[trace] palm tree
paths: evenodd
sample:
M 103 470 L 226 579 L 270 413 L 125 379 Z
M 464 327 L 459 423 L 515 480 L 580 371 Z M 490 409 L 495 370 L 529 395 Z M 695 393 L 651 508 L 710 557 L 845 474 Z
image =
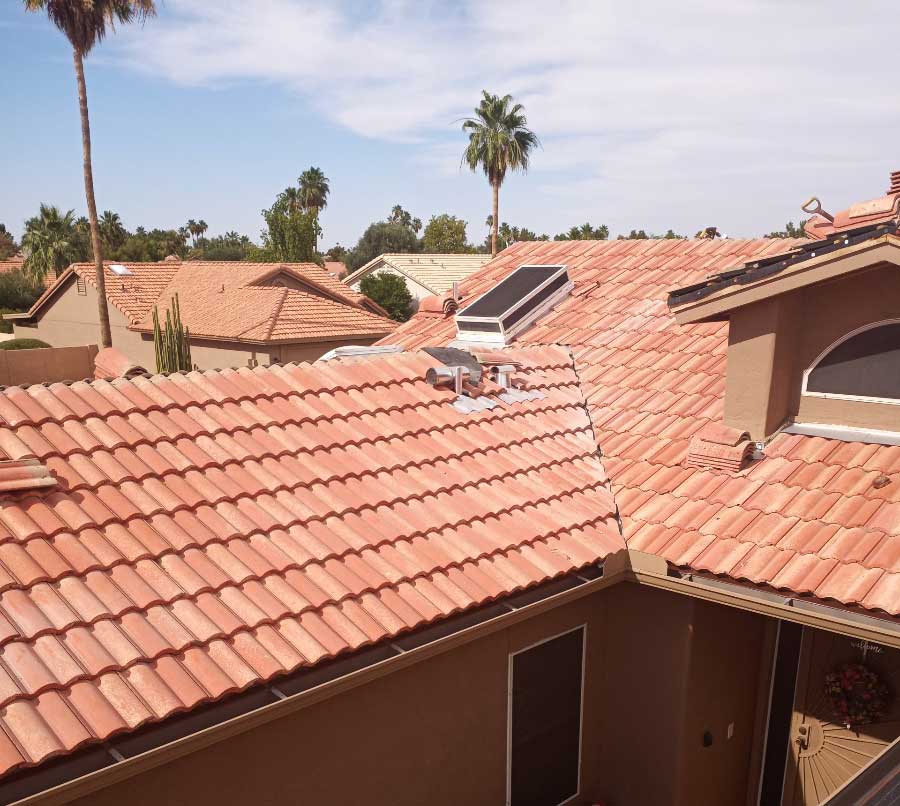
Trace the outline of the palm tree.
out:
M 99 221 L 99 225 L 101 233 L 101 238 L 105 246 L 110 249 L 114 249 L 122 244 L 127 236 L 127 232 L 122 224 L 120 216 L 114 212 L 107 210 L 101 214 Z
M 23 271 L 37 283 L 42 282 L 47 275 L 55 276 L 73 262 L 77 248 L 75 242 L 77 233 L 74 211 L 70 210 L 63 214 L 57 207 L 41 203 L 39 215 L 26 221 L 22 247 L 26 255 Z
M 64 33 L 72 46 L 79 101 L 82 135 L 84 180 L 98 295 L 101 347 L 110 347 L 112 343 L 106 294 L 102 249 L 92 172 L 90 127 L 83 62 L 94 46 L 104 38 L 108 29 L 113 29 L 116 23 L 124 24 L 133 21 L 142 21 L 155 13 L 155 0 L 24 0 L 26 11 L 46 11 L 51 22 Z
M 292 213 L 302 209 L 304 205 L 301 198 L 301 193 L 299 189 L 295 187 L 287 187 L 282 193 L 280 198 L 287 206 Z
M 185 228 L 191 236 L 193 245 L 196 245 L 196 239 L 198 232 L 198 223 L 193 219 L 191 219 L 186 223 Z
M 469 142 L 463 156 L 463 161 L 473 171 L 482 168 L 492 188 L 493 200 L 491 247 L 492 256 L 496 256 L 499 215 L 499 189 L 505 178 L 507 171 L 519 169 L 526 171 L 529 165 L 531 151 L 540 144 L 538 137 L 526 127 L 527 121 L 522 104 L 513 104 L 512 96 L 508 95 L 501 97 L 483 91 L 480 105 L 474 110 L 475 116 L 464 120 L 462 126 L 463 132 L 469 135 Z
M 208 229 L 208 224 L 202 219 L 197 222 L 197 233 L 198 239 L 202 239 L 202 237 Z
M 301 203 L 305 209 L 313 211 L 316 219 L 318 220 L 319 212 L 327 207 L 327 198 L 330 192 L 329 180 L 318 167 L 313 166 L 301 174 L 298 179 Z M 317 251 L 317 236 L 314 236 L 314 250 Z

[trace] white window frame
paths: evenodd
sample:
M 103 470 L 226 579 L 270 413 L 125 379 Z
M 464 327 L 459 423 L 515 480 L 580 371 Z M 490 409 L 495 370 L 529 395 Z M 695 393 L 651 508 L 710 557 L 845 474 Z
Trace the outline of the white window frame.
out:
M 519 655 L 553 640 L 577 631 L 582 630 L 582 653 L 580 699 L 577 781 L 575 792 L 555 806 L 563 806 L 572 802 L 581 795 L 583 744 L 584 722 L 584 700 L 588 626 L 585 622 L 535 642 L 508 655 L 507 721 L 506 797 L 505 802 L 506 806 L 511 806 L 512 762 L 513 664 L 515 656 Z
M 859 334 L 885 325 L 900 324 L 900 318 L 892 318 L 875 322 L 859 327 L 841 337 L 820 353 L 810 366 L 803 372 L 801 391 L 801 396 L 821 398 L 893 405 L 900 405 L 900 399 L 871 397 L 867 396 L 826 392 L 816 392 L 808 390 L 808 381 L 811 373 L 827 355 L 843 343 Z

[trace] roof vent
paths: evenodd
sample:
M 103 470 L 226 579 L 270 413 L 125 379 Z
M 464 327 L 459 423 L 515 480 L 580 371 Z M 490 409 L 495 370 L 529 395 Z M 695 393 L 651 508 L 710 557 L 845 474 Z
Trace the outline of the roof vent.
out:
M 37 490 L 56 486 L 56 480 L 50 473 L 49 469 L 36 459 L 11 460 L 0 460 L 0 493 Z
M 110 271 L 116 275 L 121 276 L 127 276 L 133 273 L 125 266 L 121 264 L 110 264 L 109 267 Z
M 464 384 L 469 378 L 470 374 L 468 367 L 456 365 L 450 366 L 431 367 L 426 372 L 426 382 L 430 385 L 436 387 L 452 387 L 457 395 L 462 395 Z
M 506 345 L 518 334 L 530 326 L 562 299 L 569 294 L 574 286 L 569 277 L 565 266 L 555 265 L 522 265 L 493 288 L 456 315 L 458 341 L 497 345 Z
M 747 432 L 717 423 L 709 423 L 696 433 L 691 440 L 687 457 L 684 464 L 692 467 L 718 469 L 734 472 L 741 470 L 753 456 L 755 447 Z

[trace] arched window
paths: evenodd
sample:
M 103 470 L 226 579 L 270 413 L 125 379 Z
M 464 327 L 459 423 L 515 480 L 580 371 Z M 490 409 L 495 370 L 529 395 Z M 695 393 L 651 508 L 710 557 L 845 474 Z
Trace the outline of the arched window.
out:
M 803 393 L 808 395 L 900 404 L 900 320 L 887 320 L 864 326 L 843 337 L 821 354 L 813 364 L 804 374 Z

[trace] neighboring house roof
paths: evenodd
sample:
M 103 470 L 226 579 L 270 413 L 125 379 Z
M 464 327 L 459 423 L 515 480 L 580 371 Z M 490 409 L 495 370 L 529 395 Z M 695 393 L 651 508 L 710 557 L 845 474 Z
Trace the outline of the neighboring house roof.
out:
M 443 364 L 423 352 L 259 368 L 0 389 L 0 444 L 21 485 L 39 488 L 0 494 L 0 774 L 29 766 L 296 670 L 385 639 L 596 563 L 624 546 L 570 353 L 562 347 L 513 351 L 520 387 L 531 392 L 500 403 L 501 388 L 487 381 L 481 391 L 498 405 L 467 415 L 454 406 L 455 392 L 425 383 L 426 371 Z
M 326 272 L 336 280 L 340 280 L 342 276 L 347 273 L 347 267 L 343 262 L 337 261 L 325 261 L 324 266 Z
M 570 296 L 516 339 L 519 344 L 570 344 L 617 501 L 628 548 L 656 554 L 681 568 L 718 575 L 894 615 L 900 614 L 900 447 L 779 433 L 765 446 L 765 458 L 736 473 L 685 466 L 693 435 L 723 417 L 728 324 L 717 322 L 678 326 L 665 304 L 669 290 L 703 281 L 709 275 L 806 245 L 806 240 L 649 240 L 542 243 L 518 243 L 460 286 L 465 305 L 522 264 L 565 264 L 575 287 Z M 454 319 L 439 310 L 421 312 L 383 341 L 411 348 L 446 343 L 455 337 Z M 886 486 L 872 484 L 883 473 L 891 479 Z
M 317 265 L 313 271 L 305 264 L 221 263 L 190 261 L 183 264 L 159 295 L 158 306 L 167 307 L 174 296 L 178 295 L 182 321 L 193 336 L 264 343 L 317 341 L 356 338 L 376 338 L 392 331 L 397 326 L 393 321 L 364 309 L 353 297 L 362 297 L 333 279 Z M 135 326 L 138 330 L 153 331 L 152 309 Z M 300 290 L 281 284 L 267 284 L 291 278 L 297 279 L 311 290 Z
M 387 266 L 408 277 L 429 290 L 434 294 L 441 294 L 451 289 L 454 282 L 459 282 L 480 269 L 491 260 L 490 255 L 480 254 L 383 254 L 368 263 L 349 276 L 344 280 L 348 284 L 355 282 L 373 271 L 380 270 Z
M 15 271 L 24 271 L 24 258 L 20 256 L 14 256 L 0 261 L 0 274 L 3 274 Z M 44 278 L 41 284 L 49 288 L 55 281 L 57 276 L 55 271 L 50 271 Z
M 395 325 L 375 303 L 332 277 L 317 264 L 190 261 L 166 260 L 158 263 L 106 262 L 106 292 L 109 300 L 126 318 L 132 329 L 151 332 L 153 306 L 167 306 L 174 295 L 179 294 L 183 322 L 193 336 L 260 343 L 277 342 L 300 342 L 355 338 L 375 338 L 391 332 Z M 61 275 L 59 282 L 46 292 L 23 317 L 32 318 L 53 300 L 65 281 L 74 273 L 95 286 L 95 270 L 93 264 L 74 264 Z M 278 282 L 279 274 L 298 283 L 303 289 L 290 287 Z M 127 275 L 116 274 L 109 268 L 113 265 L 122 265 L 129 271 Z

